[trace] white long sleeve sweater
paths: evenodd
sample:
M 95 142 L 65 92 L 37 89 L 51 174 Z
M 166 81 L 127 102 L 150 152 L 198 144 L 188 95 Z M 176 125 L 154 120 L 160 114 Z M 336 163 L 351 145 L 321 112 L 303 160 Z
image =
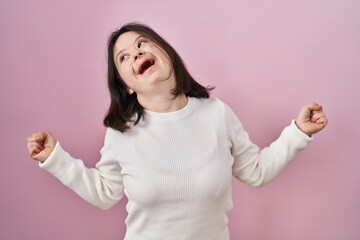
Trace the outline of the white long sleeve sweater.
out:
M 301 132 L 294 123 L 284 129 L 279 138 L 266 148 L 260 149 L 252 143 L 236 116 L 227 105 L 218 99 L 206 99 L 188 98 L 188 104 L 180 111 L 165 113 L 145 112 L 145 118 L 136 126 L 124 133 L 108 128 L 106 133 L 104 146 L 101 151 L 101 158 L 94 168 L 86 168 L 81 160 L 75 159 L 62 149 L 59 142 L 49 157 L 41 166 L 87 201 L 103 209 L 109 208 L 119 201 L 125 194 L 128 199 L 127 209 L 128 215 L 126 221 L 127 228 L 125 240 L 229 240 L 227 212 L 232 208 L 231 181 L 233 175 L 244 183 L 254 186 L 263 185 L 277 176 L 290 160 L 311 141 L 310 137 Z

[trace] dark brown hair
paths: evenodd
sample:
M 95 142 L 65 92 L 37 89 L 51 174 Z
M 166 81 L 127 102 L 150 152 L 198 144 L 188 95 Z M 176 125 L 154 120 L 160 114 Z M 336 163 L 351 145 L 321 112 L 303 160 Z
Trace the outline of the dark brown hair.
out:
M 213 87 L 205 87 L 196 82 L 186 68 L 182 60 L 174 48 L 159 35 L 147 25 L 136 23 L 130 23 L 123 26 L 111 34 L 108 41 L 107 53 L 108 63 L 108 70 L 107 77 L 111 100 L 110 106 L 106 114 L 103 122 L 106 127 L 110 127 L 116 130 L 123 132 L 129 129 L 132 125 L 136 125 L 144 115 L 144 109 L 140 104 L 137 99 L 136 93 L 130 94 L 128 93 L 126 85 L 117 70 L 114 59 L 114 46 L 119 36 L 124 33 L 132 31 L 135 32 L 148 39 L 165 51 L 169 57 L 173 68 L 176 81 L 176 86 L 172 91 L 174 97 L 184 93 L 186 96 L 200 98 L 209 98 L 209 94 Z

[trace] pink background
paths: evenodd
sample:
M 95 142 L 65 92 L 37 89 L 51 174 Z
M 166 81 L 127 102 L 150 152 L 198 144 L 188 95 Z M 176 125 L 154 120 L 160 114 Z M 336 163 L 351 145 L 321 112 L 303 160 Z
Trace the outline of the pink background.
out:
M 216 86 L 213 96 L 219 97 L 229 104 L 237 113 L 254 142 L 261 146 L 268 145 L 297 114 L 301 106 L 311 101 L 317 101 L 323 104 L 330 121 L 326 130 L 316 135 L 313 143 L 297 157 L 277 179 L 265 187 L 254 189 L 234 180 L 233 191 L 234 208 L 230 215 L 230 239 L 263 240 L 360 240 L 360 163 L 359 159 L 360 131 L 359 85 L 360 69 L 360 2 L 356 0 L 336 0 L 208 1 L 93 1 L 0 0 L 0 105 L 1 109 L 0 228 L 0 240 L 36 239 L 40 240 L 81 239 L 92 240 L 105 239 L 110 240 L 123 239 L 126 198 L 109 211 L 98 209 L 86 203 L 46 172 L 27 156 L 26 137 L 39 130 L 50 130 L 72 155 L 85 161 L 87 166 L 93 166 L 98 161 L 105 130 L 101 122 L 109 102 L 106 84 L 106 40 L 111 31 L 129 21 L 139 21 L 149 24 L 169 41 L 183 58 L 194 77 L 203 84 Z

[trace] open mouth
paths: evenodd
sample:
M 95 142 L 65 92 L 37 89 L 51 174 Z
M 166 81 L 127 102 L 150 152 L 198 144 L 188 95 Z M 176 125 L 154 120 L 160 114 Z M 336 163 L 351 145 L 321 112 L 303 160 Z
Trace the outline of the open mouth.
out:
M 148 68 L 150 68 L 153 64 L 154 66 L 155 60 L 151 59 L 147 59 L 149 60 L 144 61 L 139 68 L 139 74 L 143 74 Z

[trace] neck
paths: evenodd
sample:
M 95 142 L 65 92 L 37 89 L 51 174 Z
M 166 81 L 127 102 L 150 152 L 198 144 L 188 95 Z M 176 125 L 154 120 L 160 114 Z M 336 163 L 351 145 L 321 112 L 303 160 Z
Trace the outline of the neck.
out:
M 176 97 L 174 97 L 171 93 L 170 95 L 166 95 L 154 96 L 151 98 L 142 98 L 138 96 L 138 100 L 141 105 L 146 109 L 150 111 L 157 112 L 172 112 L 177 111 L 183 108 L 187 103 L 187 98 L 185 94 L 182 94 Z

